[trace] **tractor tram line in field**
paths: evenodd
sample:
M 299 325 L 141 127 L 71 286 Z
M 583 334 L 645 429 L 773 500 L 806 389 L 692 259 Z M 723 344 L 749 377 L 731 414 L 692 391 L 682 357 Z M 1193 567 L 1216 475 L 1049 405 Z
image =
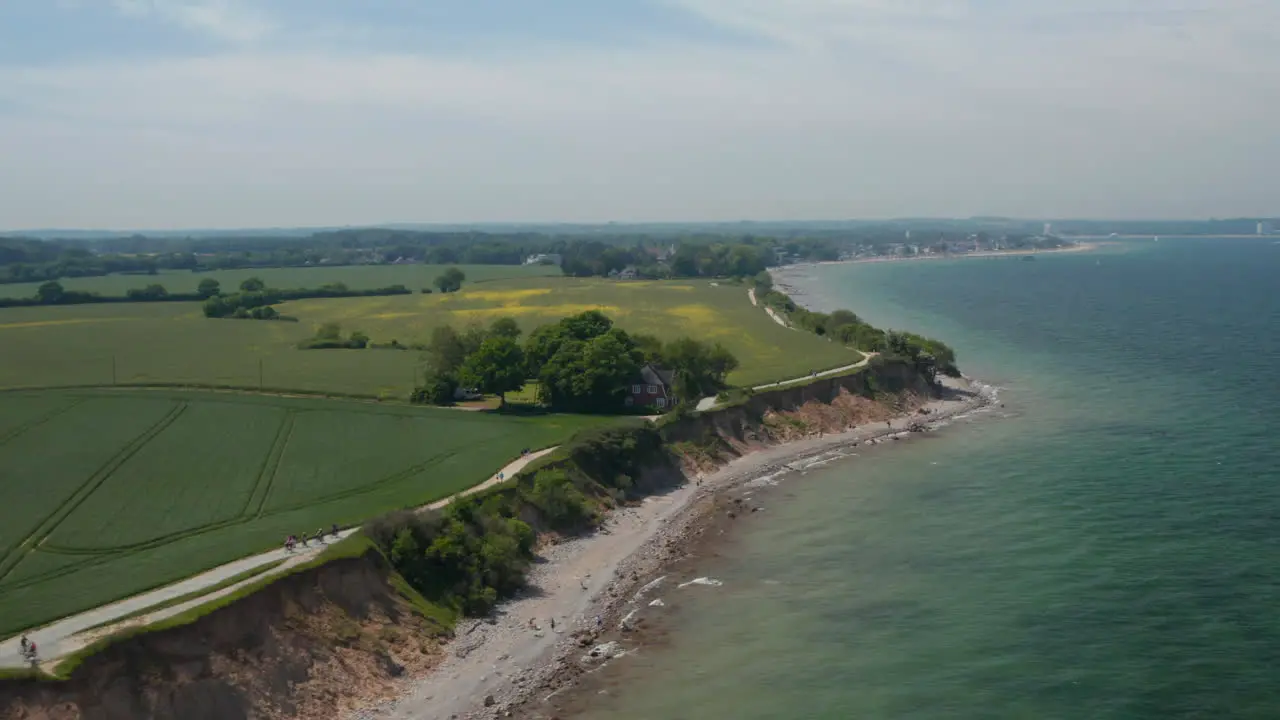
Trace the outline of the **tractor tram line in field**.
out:
M 256 483 L 241 513 L 241 518 L 261 518 L 277 472 L 294 429 L 297 412 L 291 409 L 286 410 L 272 446 L 265 458 Z
M 71 401 L 41 416 L 16 426 L 4 433 L 0 433 L 0 446 L 4 445 L 32 429 L 44 424 L 71 410 L 84 401 L 82 397 Z
M 554 446 L 583 428 L 599 426 L 602 418 L 576 415 L 510 416 L 341 399 L 172 390 L 83 389 L 6 391 L 0 425 L 10 443 L 0 445 L 0 466 L 7 470 L 0 487 L 0 627 L 0 638 L 183 580 L 212 568 L 276 548 L 284 537 L 338 524 L 347 528 L 386 511 L 423 506 L 484 483 L 496 469 L 497 458 L 518 457 L 524 448 Z
M 144 446 L 173 423 L 189 406 L 185 403 L 179 403 L 157 422 L 123 448 L 96 471 L 61 504 L 40 522 L 29 536 L 6 554 L 0 561 L 0 583 L 4 580 L 28 552 L 43 543 L 72 512 L 91 495 L 121 466 Z

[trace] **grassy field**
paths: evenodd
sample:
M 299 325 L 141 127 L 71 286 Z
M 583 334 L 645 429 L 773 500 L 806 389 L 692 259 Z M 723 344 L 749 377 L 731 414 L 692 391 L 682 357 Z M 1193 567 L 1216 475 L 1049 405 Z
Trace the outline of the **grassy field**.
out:
M 729 381 L 743 385 L 777 381 L 856 361 L 859 355 L 813 335 L 780 327 L 747 300 L 745 288 L 703 281 L 617 282 L 600 279 L 530 278 L 494 281 L 464 288 L 460 293 L 360 298 L 302 300 L 280 304 L 281 312 L 300 318 L 298 323 L 206 319 L 196 303 L 119 304 L 1 309 L 0 344 L 16 350 L 0 354 L 0 388 L 112 384 L 113 378 L 121 384 L 162 383 L 231 386 L 276 388 L 406 398 L 421 362 L 418 352 L 382 350 L 299 351 L 294 346 L 324 322 L 338 322 L 345 331 L 363 330 L 377 342 L 413 343 L 427 339 L 432 329 L 443 324 L 487 323 L 508 314 L 527 330 L 583 310 L 598 309 L 610 314 L 623 328 L 668 339 L 684 335 L 725 343 L 742 362 Z M 6 420 L 0 410 L 0 434 Z
M 123 296 L 129 289 L 140 288 L 153 283 L 163 284 L 170 292 L 195 292 L 200 281 L 205 278 L 217 279 L 227 291 L 238 287 L 239 283 L 250 277 L 260 277 L 269 287 L 284 288 L 318 287 L 327 283 L 342 282 L 354 289 L 369 289 L 401 284 L 415 291 L 428 287 L 434 288 L 432 281 L 450 265 L 405 265 L 324 266 L 225 270 L 205 273 L 195 273 L 188 271 L 165 271 L 152 275 L 113 275 L 83 278 L 65 278 L 58 281 L 68 290 L 94 292 L 108 296 Z M 553 266 L 459 265 L 466 274 L 468 283 L 514 278 L 524 278 L 561 275 L 559 268 Z M 0 284 L 0 297 L 33 297 L 40 283 Z
M 224 393 L 121 389 L 16 392 L 0 395 L 0 637 L 188 576 L 210 567 L 280 544 L 285 536 L 335 524 L 352 524 L 388 510 L 428 503 L 482 481 L 525 449 L 554 445 L 601 419 L 576 416 L 515 417 L 364 402 Z

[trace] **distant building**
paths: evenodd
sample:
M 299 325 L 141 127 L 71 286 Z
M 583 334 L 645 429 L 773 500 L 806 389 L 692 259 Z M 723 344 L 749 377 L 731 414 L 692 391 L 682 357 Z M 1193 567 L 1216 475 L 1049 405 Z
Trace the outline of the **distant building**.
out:
M 1257 224 L 1257 229 L 1256 231 L 1257 235 L 1268 235 L 1273 233 L 1274 229 L 1272 223 L 1267 221 L 1259 221 Z
M 549 253 L 545 254 L 536 254 L 528 256 L 524 263 L 526 265 L 553 265 L 560 266 L 562 263 L 562 255 L 554 253 Z
M 654 407 L 661 409 L 676 405 L 678 401 L 674 393 L 673 384 L 673 376 L 671 371 L 646 363 L 641 369 L 638 377 L 633 380 L 626 398 L 625 403 L 628 407 Z

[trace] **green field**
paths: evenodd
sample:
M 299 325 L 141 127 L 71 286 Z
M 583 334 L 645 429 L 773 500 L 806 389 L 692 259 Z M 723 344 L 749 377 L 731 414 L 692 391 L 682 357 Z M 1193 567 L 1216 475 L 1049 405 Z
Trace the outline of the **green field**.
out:
M 120 389 L 8 392 L 0 398 L 0 637 L 197 573 L 204 569 L 278 545 L 287 534 L 355 523 L 392 509 L 423 504 L 481 482 L 524 449 L 554 445 L 601 418 L 556 415 L 524 418 L 356 401 L 291 398 L 231 393 Z
M 328 283 L 341 282 L 353 289 L 369 289 L 401 284 L 415 291 L 428 287 L 434 288 L 433 280 L 449 266 L 419 265 L 371 265 L 241 269 L 199 273 L 187 271 L 163 271 L 154 275 L 132 274 L 79 278 L 65 278 L 58 281 L 68 290 L 97 293 L 106 296 L 123 296 L 129 289 L 140 288 L 153 283 L 163 284 L 170 292 L 195 292 L 200 281 L 205 278 L 217 279 L 227 291 L 233 289 L 250 276 L 260 278 L 271 288 L 315 288 Z M 474 265 L 459 265 L 467 277 L 467 282 L 486 282 L 499 279 L 560 276 L 560 269 L 554 266 Z M 41 283 L 0 284 L 0 297 L 32 297 Z
M 300 300 L 280 304 L 280 311 L 299 318 L 299 323 L 206 319 L 197 303 L 138 303 L 0 309 L 0 345 L 14 350 L 0 354 L 0 388 L 108 385 L 119 384 L 161 383 L 253 387 L 263 386 L 306 391 L 405 398 L 422 362 L 416 351 L 354 350 L 299 351 L 294 347 L 324 322 L 339 322 L 345 331 L 362 330 L 378 342 L 412 343 L 427 340 L 432 329 L 442 324 L 486 323 L 508 314 L 527 330 L 583 310 L 600 309 L 626 329 L 670 339 L 684 335 L 724 343 L 742 363 L 729 382 L 743 385 L 777 381 L 856 361 L 860 355 L 808 333 L 781 328 L 749 303 L 744 287 L 700 281 L 627 282 L 556 277 L 497 280 L 447 294 Z

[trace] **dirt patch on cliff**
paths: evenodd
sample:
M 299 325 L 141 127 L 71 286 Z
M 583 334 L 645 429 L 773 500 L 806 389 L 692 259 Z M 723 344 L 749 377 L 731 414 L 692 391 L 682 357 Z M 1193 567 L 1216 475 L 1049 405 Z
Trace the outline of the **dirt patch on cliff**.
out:
M 782 411 L 767 411 L 763 417 L 763 424 L 774 442 L 788 442 L 815 434 L 839 432 L 869 424 L 888 422 L 924 407 L 932 399 L 909 392 L 884 395 L 874 399 L 842 390 L 829 404 L 812 400 L 794 410 Z
M 281 719 L 330 720 L 350 709 L 394 694 L 397 678 L 425 672 L 439 662 L 443 628 L 425 618 L 389 584 L 389 570 L 379 554 L 370 553 L 358 558 L 340 560 L 288 577 L 188 625 L 122 640 L 88 659 L 65 681 L 19 680 L 0 682 L 0 720 L 176 720 Z

